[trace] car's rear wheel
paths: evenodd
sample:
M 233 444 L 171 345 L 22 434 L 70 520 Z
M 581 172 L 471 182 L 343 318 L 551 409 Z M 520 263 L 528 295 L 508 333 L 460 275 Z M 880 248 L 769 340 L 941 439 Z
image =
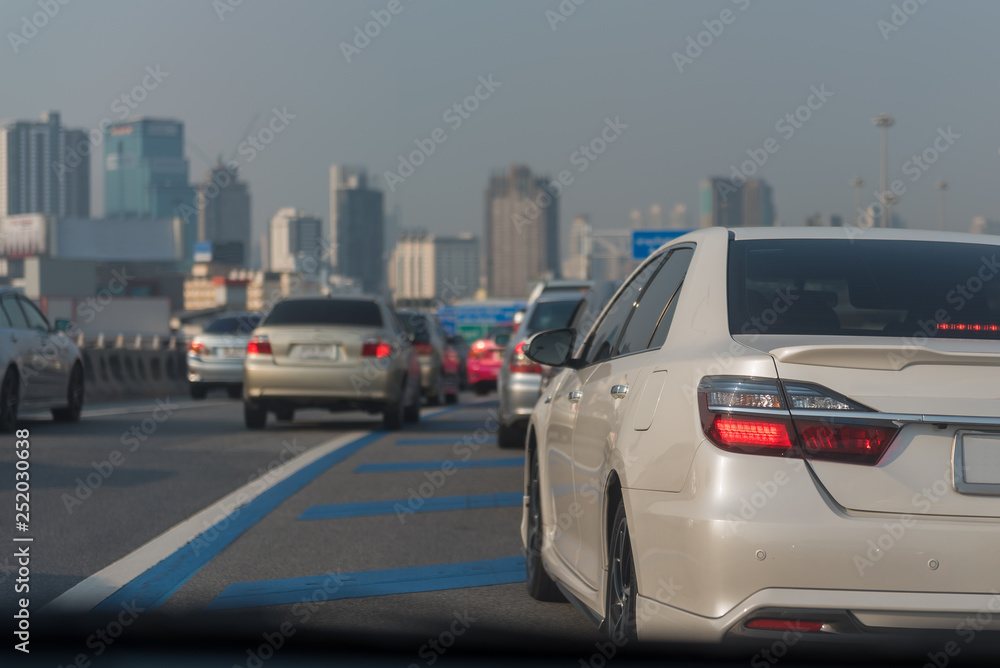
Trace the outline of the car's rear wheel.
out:
M 445 390 L 445 383 L 443 370 L 437 374 L 437 380 L 435 384 L 434 393 L 429 399 L 429 404 L 432 406 L 439 406 L 444 404 L 446 399 Z
M 475 393 L 479 396 L 484 396 L 489 393 L 490 388 L 489 384 L 485 381 L 480 381 L 475 384 Z
M 533 452 L 529 460 L 528 493 L 528 511 L 527 542 L 525 559 L 526 569 L 526 584 L 529 595 L 536 600 L 551 602 L 564 602 L 565 599 L 554 582 L 545 571 L 541 558 L 542 535 L 543 531 L 541 516 L 540 483 L 537 457 Z
M 405 421 L 405 414 L 406 410 L 405 403 L 405 392 L 401 391 L 396 398 L 387 402 L 383 409 L 383 429 L 393 431 L 401 429 Z
M 7 370 L 0 387 L 0 433 L 9 433 L 15 430 L 19 404 L 19 384 L 18 375 L 15 369 L 11 368 Z
M 199 400 L 205 399 L 207 395 L 207 388 L 199 383 L 191 383 L 190 386 L 190 395 L 192 399 Z
M 276 419 L 280 422 L 290 422 L 294 420 L 295 410 L 294 408 L 280 408 L 275 411 Z
M 52 414 L 55 421 L 60 422 L 75 422 L 79 421 L 84 401 L 84 380 L 82 367 L 78 364 L 75 364 L 71 372 L 69 382 L 67 388 L 67 404 L 65 407 L 52 409 Z
M 421 398 L 418 390 L 413 393 L 414 398 L 412 402 L 404 408 L 404 422 L 413 424 L 420 422 Z M 405 395 L 407 386 L 404 382 L 404 393 Z
M 244 414 L 245 426 L 249 429 L 257 430 L 262 429 L 266 426 L 267 416 L 267 410 L 249 402 L 244 401 Z
M 526 435 L 524 427 L 518 424 L 509 425 L 505 425 L 501 423 L 499 427 L 497 436 L 498 446 L 502 449 L 512 449 L 524 447 L 524 440 Z
M 633 640 L 637 637 L 636 626 L 636 614 L 637 584 L 625 508 L 623 500 L 619 500 L 612 526 L 611 540 L 609 548 L 609 557 L 607 607 L 605 624 L 608 637 L 617 644 Z
M 227 387 L 227 391 L 228 397 L 234 399 L 238 399 L 242 397 L 242 385 L 231 385 Z

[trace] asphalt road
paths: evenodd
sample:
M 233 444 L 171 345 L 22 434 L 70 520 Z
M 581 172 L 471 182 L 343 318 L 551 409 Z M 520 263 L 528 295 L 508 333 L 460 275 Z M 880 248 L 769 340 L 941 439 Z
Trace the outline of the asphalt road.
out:
M 377 416 L 303 411 L 291 424 L 272 421 L 258 433 L 244 429 L 241 404 L 216 394 L 198 403 L 185 397 L 87 409 L 79 425 L 58 425 L 45 416 L 26 416 L 19 428 L 30 431 L 30 524 L 25 533 L 13 526 L 15 461 L 12 435 L 0 455 L 0 493 L 5 539 L 31 536 L 30 607 L 34 614 L 99 612 L 120 617 L 135 608 L 187 619 L 249 620 L 263 629 L 301 629 L 342 634 L 406 634 L 448 639 L 475 627 L 558 637 L 591 644 L 601 636 L 570 604 L 539 603 L 526 596 L 519 531 L 523 480 L 523 451 L 500 450 L 496 444 L 495 401 L 463 394 L 459 406 L 424 408 L 424 420 L 399 432 L 381 432 Z M 16 561 L 6 549 L 0 557 L 0 603 L 6 611 L 15 607 Z M 432 665 L 436 650 L 415 646 L 414 662 Z M 80 650 L 89 657 L 101 643 Z

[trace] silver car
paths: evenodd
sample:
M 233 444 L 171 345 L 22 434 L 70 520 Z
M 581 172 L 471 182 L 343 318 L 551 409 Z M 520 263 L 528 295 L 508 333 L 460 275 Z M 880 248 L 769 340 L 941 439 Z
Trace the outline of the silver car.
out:
M 84 376 L 81 356 L 75 344 L 64 332 L 70 325 L 69 321 L 57 321 L 57 327 L 52 327 L 43 313 L 27 298 L 12 290 L 1 290 L 0 295 L 0 361 L 5 369 L 0 384 L 0 432 L 8 433 L 14 430 L 19 411 L 50 410 L 55 421 L 74 422 L 79 421 L 84 399 Z
M 320 297 L 290 299 L 277 303 L 249 340 L 243 366 L 243 392 L 245 423 L 249 429 L 263 429 L 270 411 L 281 421 L 291 421 L 297 408 L 324 408 L 332 411 L 361 410 L 382 414 L 383 428 L 392 430 L 401 428 L 404 422 L 418 422 L 420 415 L 420 366 L 409 335 L 404 331 L 392 309 L 378 297 Z
M 225 388 L 232 399 L 242 397 L 243 361 L 252 331 L 260 324 L 261 315 L 254 313 L 238 314 L 227 314 L 217 318 L 189 343 L 187 355 L 188 381 L 191 396 L 195 399 L 204 399 L 211 388 Z
M 535 333 L 545 330 L 563 328 L 569 324 L 585 295 L 580 291 L 546 293 L 536 299 L 528 308 L 523 319 L 505 349 L 503 363 L 499 369 L 497 383 L 499 406 L 498 446 L 502 448 L 514 448 L 523 446 L 526 425 L 540 392 L 543 367 L 527 358 L 523 350 L 526 340 Z

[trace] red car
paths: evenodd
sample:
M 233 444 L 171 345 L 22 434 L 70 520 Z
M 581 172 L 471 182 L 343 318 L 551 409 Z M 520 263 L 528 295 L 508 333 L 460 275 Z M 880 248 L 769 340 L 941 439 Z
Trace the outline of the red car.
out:
M 515 328 L 513 324 L 504 324 L 492 328 L 483 339 L 478 340 L 470 346 L 466 370 L 468 383 L 479 395 L 484 395 L 491 390 L 496 390 L 498 373 L 503 361 L 505 348 Z

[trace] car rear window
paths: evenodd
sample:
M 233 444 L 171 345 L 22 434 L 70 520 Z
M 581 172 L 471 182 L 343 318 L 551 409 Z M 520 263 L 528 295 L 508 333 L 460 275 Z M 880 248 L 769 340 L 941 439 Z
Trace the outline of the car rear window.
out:
M 430 324 L 426 315 L 420 313 L 408 312 L 397 313 L 400 320 L 406 331 L 414 336 L 414 343 L 429 343 L 431 339 L 430 334 Z
M 728 270 L 729 327 L 732 334 L 786 334 L 1000 339 L 1000 261 L 1000 247 L 985 244 L 853 239 L 744 240 L 730 243 Z
M 361 300 L 316 299 L 312 300 L 290 300 L 277 303 L 263 324 L 267 326 L 283 325 L 327 325 L 381 327 L 383 325 L 381 312 L 376 302 Z
M 248 334 L 259 325 L 260 320 L 260 316 L 256 315 L 247 315 L 245 316 L 232 316 L 219 318 L 210 323 L 203 331 L 207 334 L 220 334 L 243 335 Z
M 526 326 L 528 334 L 547 330 L 567 327 L 581 301 L 581 298 L 569 300 L 537 302 L 534 306 L 532 313 Z

